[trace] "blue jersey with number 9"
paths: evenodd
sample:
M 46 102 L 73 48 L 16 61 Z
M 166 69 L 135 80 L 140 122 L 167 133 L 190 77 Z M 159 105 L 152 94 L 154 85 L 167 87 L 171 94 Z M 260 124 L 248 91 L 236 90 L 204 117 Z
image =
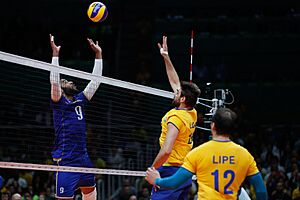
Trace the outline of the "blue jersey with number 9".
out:
M 74 100 L 72 101 L 68 99 L 63 95 L 58 102 L 53 102 L 51 99 L 51 106 L 53 110 L 53 115 L 55 134 L 55 141 L 54 148 L 52 152 L 52 156 L 54 160 L 70 161 L 75 160 L 81 156 L 87 153 L 86 142 L 86 125 L 84 113 L 84 107 L 88 100 L 86 98 L 83 92 L 81 92 L 74 96 Z

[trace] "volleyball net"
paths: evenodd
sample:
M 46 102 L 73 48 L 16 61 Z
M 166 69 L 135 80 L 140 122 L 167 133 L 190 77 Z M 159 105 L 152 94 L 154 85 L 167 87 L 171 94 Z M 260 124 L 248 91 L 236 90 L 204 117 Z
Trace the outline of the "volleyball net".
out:
M 173 93 L 158 89 L 101 76 L 95 76 L 91 74 L 93 66 L 88 67 L 90 72 L 81 71 L 61 66 L 55 66 L 48 63 L 6 53 L 0 51 L 0 72 L 2 76 L 0 80 L 1 107 L 0 118 L 0 168 L 22 170 L 57 171 L 79 172 L 86 173 L 143 177 L 147 167 L 151 165 L 159 149 L 159 138 L 161 130 L 160 122 L 163 116 L 171 107 Z M 83 90 L 91 79 L 101 83 L 96 93 L 86 107 L 85 114 L 87 129 L 87 149 L 95 168 L 65 167 L 52 165 L 51 154 L 54 143 L 54 132 L 52 112 L 50 105 L 50 82 L 49 78 L 51 69 L 59 72 L 61 77 L 74 82 L 79 90 Z M 203 112 L 207 112 L 207 107 L 210 111 L 218 104 L 218 100 L 200 99 L 198 109 L 201 114 L 201 106 Z M 200 131 L 208 131 L 208 127 L 198 126 Z

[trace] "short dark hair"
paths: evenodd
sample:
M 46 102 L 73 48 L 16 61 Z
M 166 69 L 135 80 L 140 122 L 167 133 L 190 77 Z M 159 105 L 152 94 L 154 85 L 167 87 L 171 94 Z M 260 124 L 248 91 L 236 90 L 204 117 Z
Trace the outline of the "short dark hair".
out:
M 216 109 L 216 112 L 212 118 L 212 122 L 214 122 L 216 129 L 217 134 L 220 135 L 230 135 L 234 133 L 237 129 L 237 114 L 233 111 L 228 108 L 221 108 L 223 107 Z
M 191 83 L 183 81 L 181 83 L 181 96 L 183 96 L 187 99 L 186 100 L 185 102 L 187 106 L 194 107 L 196 105 L 197 101 L 198 98 L 201 92 L 201 91 L 195 83 Z

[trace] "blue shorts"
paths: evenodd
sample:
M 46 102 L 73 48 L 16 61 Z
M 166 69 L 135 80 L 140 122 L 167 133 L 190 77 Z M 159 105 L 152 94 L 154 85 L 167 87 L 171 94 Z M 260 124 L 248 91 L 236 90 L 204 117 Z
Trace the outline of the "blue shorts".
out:
M 74 197 L 74 193 L 78 188 L 83 187 L 94 187 L 95 185 L 95 175 L 93 174 L 88 173 L 68 172 L 56 172 L 55 174 L 56 188 L 56 198 L 72 198 Z M 90 159 L 87 155 L 83 155 L 82 157 L 77 157 L 76 160 L 65 160 L 57 161 L 56 164 L 60 166 L 68 166 L 81 167 L 85 167 L 92 168 L 93 166 Z
M 175 189 L 170 190 L 164 189 L 160 189 L 156 191 L 152 188 L 151 200 L 188 200 L 188 194 L 191 188 L 192 183 L 192 179 L 191 179 L 179 187 Z M 171 176 L 176 173 L 179 168 L 180 167 L 172 166 L 163 166 L 157 169 L 160 173 L 160 175 L 162 178 Z

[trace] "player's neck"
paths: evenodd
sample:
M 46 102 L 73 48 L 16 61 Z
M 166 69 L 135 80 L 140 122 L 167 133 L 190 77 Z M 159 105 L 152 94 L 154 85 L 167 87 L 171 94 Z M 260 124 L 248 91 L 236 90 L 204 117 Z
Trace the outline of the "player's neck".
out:
M 188 107 L 184 104 L 180 104 L 176 109 L 181 110 L 192 110 L 193 108 L 192 107 Z
M 74 99 L 72 95 L 68 95 L 64 94 L 64 95 L 68 100 L 73 101 L 73 99 Z
M 219 135 L 213 134 L 212 139 L 216 141 L 230 141 L 230 140 L 229 136 Z

